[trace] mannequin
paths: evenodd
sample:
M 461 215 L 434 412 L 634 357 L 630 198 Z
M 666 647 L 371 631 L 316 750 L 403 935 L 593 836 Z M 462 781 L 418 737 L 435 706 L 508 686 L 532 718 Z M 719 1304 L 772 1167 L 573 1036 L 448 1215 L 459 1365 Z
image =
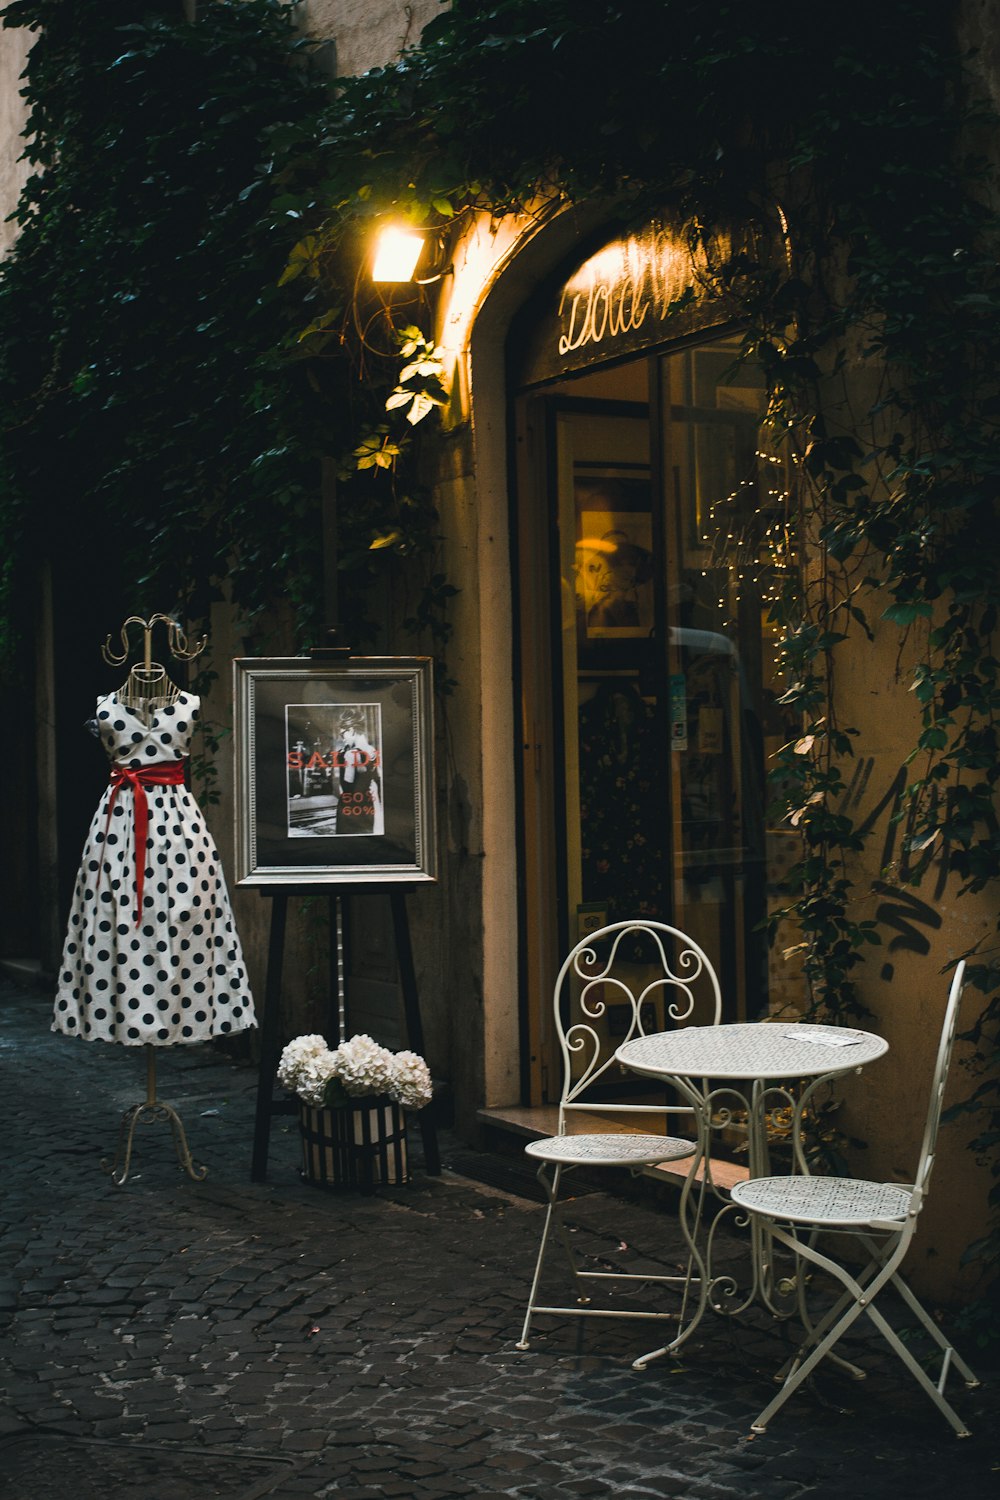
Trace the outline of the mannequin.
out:
M 192 649 L 188 649 L 185 635 L 176 621 L 167 615 L 154 614 L 148 621 L 139 616 L 129 616 L 121 627 L 122 651 L 119 655 L 111 649 L 111 635 L 107 637 L 102 649 L 102 657 L 111 665 L 122 665 L 129 656 L 128 627 L 133 624 L 142 625 L 144 633 L 144 653 L 142 663 L 133 664 L 125 681 L 117 692 L 118 699 L 148 724 L 157 711 L 168 704 L 176 703 L 180 690 L 167 675 L 165 667 L 152 659 L 151 641 L 154 624 L 161 623 L 167 624 L 169 650 L 176 660 L 191 661 L 201 653 L 207 643 L 207 637 L 203 637 Z
M 192 1163 L 179 1117 L 156 1097 L 155 1048 L 204 1041 L 256 1025 L 253 1004 L 218 851 L 185 780 L 200 709 L 200 698 L 174 685 L 162 664 L 152 660 L 151 637 L 156 623 L 167 625 L 169 650 L 176 661 L 192 660 L 205 647 L 204 639 L 190 650 L 177 622 L 162 614 L 147 620 L 133 616 L 122 625 L 122 652 L 112 651 L 109 637 L 101 653 L 110 664 L 122 665 L 129 656 L 128 627 L 137 623 L 144 629 L 144 652 L 119 689 L 98 697 L 94 724 L 110 763 L 110 781 L 91 823 L 73 895 L 56 997 L 52 1029 L 80 1039 L 146 1048 L 148 1098 L 125 1112 L 112 1177 L 119 1186 L 127 1176 L 136 1124 L 169 1120 L 181 1166 L 194 1178 L 205 1174 Z
M 176 703 L 180 690 L 168 676 L 163 665 L 152 660 L 148 665 L 134 665 L 117 693 L 118 698 L 147 724 L 163 706 Z

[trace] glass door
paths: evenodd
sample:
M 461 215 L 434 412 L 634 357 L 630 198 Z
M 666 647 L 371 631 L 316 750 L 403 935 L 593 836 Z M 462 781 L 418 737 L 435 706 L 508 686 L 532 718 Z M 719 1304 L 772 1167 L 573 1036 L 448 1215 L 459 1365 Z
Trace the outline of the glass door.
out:
M 652 688 L 656 583 L 649 417 L 582 409 L 560 413 L 556 419 L 563 767 L 568 940 L 625 915 L 662 915 L 665 909 L 663 859 L 667 826 L 667 796 Z
M 521 528 L 535 526 L 530 578 L 522 564 L 522 630 L 529 619 L 524 601 L 541 598 L 548 575 L 548 611 L 534 608 L 534 626 L 546 615 L 551 633 L 551 666 L 523 685 L 535 724 L 551 715 L 548 730 L 530 736 L 536 765 L 551 766 L 547 792 L 535 800 L 536 825 L 550 808 L 552 872 L 548 900 L 533 904 L 526 934 L 528 953 L 540 944 L 531 931 L 548 905 L 559 959 L 578 937 L 609 922 L 644 915 L 672 923 L 693 936 L 711 956 L 722 981 L 726 1019 L 759 1017 L 782 986 L 780 974 L 772 974 L 764 920 L 790 854 L 790 833 L 768 826 L 766 757 L 796 733 L 779 703 L 767 606 L 783 565 L 786 499 L 783 469 L 760 451 L 765 392 L 758 371 L 735 364 L 736 340 L 724 339 L 567 380 L 545 398 L 548 462 L 539 470 L 548 504 L 522 512 Z M 545 1059 L 547 992 L 533 1002 L 532 1057 Z M 647 402 L 630 401 L 640 369 Z M 526 861 L 539 835 L 525 825 Z M 616 1045 L 616 1017 L 609 1012 L 607 1045 Z M 555 1058 L 539 1077 L 559 1075 Z
M 759 562 L 767 509 L 758 438 L 765 407 L 763 380 L 756 368 L 734 364 L 735 340 L 663 355 L 658 362 L 658 427 L 665 528 L 664 599 L 672 820 L 670 856 L 674 920 L 719 960 L 728 1020 L 753 1018 L 767 1008 L 767 946 L 764 931 L 766 794 L 764 756 L 766 593 L 769 585 Z

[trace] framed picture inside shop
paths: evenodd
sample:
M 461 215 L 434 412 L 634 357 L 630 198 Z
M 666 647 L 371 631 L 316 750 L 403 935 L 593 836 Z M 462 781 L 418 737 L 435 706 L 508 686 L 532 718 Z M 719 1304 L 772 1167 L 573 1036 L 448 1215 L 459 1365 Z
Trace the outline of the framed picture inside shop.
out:
M 574 578 L 578 649 L 590 658 L 611 643 L 622 643 L 631 656 L 637 641 L 650 638 L 654 625 L 653 552 L 650 479 L 645 466 L 614 466 L 579 463 L 574 466 L 573 493 L 576 524 Z
M 427 658 L 355 658 L 329 665 L 309 658 L 249 658 L 234 661 L 237 885 L 426 883 L 436 878 L 431 660 Z

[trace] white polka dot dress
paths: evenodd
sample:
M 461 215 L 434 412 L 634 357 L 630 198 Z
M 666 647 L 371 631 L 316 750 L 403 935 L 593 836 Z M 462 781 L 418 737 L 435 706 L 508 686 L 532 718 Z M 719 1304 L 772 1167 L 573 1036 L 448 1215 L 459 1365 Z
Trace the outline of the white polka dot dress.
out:
M 181 780 L 199 714 L 199 698 L 185 692 L 155 713 L 148 725 L 111 694 L 97 701 L 97 728 L 111 763 L 112 779 L 91 822 L 75 887 L 62 961 L 52 1029 L 66 1034 L 134 1046 L 197 1042 L 256 1025 L 242 953 L 217 850 L 196 802 Z M 144 846 L 138 867 L 136 859 L 136 826 Z M 149 818 L 143 841 L 144 809 Z

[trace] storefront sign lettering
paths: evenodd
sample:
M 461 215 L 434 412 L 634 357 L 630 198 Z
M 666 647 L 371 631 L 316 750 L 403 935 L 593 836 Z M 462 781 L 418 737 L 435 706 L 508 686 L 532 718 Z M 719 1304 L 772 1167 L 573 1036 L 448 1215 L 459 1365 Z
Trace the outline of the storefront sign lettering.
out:
M 540 294 L 526 327 L 517 383 L 530 386 L 662 345 L 667 341 L 728 324 L 729 310 L 707 290 L 713 285 L 709 266 L 724 264 L 733 254 L 734 240 L 721 234 L 708 247 L 691 243 L 687 234 L 656 220 L 635 231 L 607 241 L 597 252 L 580 261 L 555 292 Z
M 650 309 L 650 301 L 638 294 L 632 277 L 627 276 L 612 288 L 603 283 L 592 284 L 587 293 L 564 290 L 560 314 L 567 326 L 558 341 L 559 353 L 564 356 L 586 344 L 601 344 L 607 334 L 614 339 L 624 332 L 640 329 Z
M 706 264 L 703 251 L 692 251 L 688 245 L 662 228 L 651 226 L 642 232 L 610 243 L 584 263 L 564 285 L 559 301 L 557 347 L 561 359 L 589 346 L 610 354 L 616 352 L 613 346 L 623 341 L 630 347 L 640 330 L 645 330 L 645 342 L 660 335 L 659 328 L 676 308 L 690 300 L 692 288 Z

